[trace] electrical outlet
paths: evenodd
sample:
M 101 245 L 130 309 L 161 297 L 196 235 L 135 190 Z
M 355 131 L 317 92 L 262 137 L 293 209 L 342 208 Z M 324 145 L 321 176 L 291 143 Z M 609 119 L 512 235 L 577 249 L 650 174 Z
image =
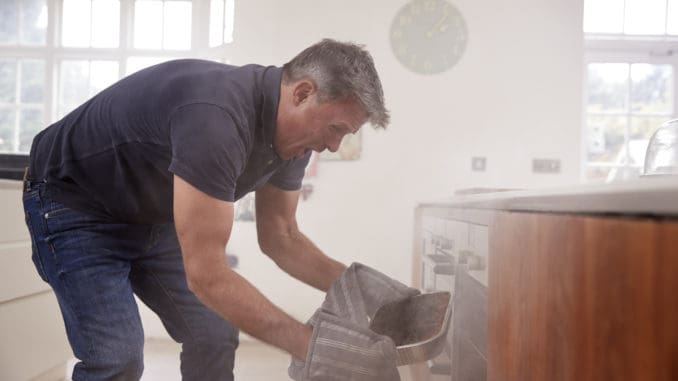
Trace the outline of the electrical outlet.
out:
M 561 169 L 561 164 L 559 159 L 532 159 L 532 171 L 535 173 L 559 173 Z
M 486 158 L 484 157 L 472 157 L 471 162 L 471 167 L 472 171 L 475 171 L 482 172 L 486 170 Z

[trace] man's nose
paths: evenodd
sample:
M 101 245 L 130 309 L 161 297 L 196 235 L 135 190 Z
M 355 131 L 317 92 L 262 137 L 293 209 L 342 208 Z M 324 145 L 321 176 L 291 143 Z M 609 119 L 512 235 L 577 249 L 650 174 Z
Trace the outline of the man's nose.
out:
M 328 143 L 327 145 L 327 149 L 331 152 L 336 152 L 339 148 L 341 144 L 342 138 L 343 137 L 332 137 Z

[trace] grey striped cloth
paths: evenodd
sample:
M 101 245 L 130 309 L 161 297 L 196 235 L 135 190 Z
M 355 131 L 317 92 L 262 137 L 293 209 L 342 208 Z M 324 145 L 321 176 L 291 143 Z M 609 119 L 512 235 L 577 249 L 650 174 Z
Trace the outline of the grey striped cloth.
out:
M 369 322 L 381 305 L 417 295 L 419 291 L 404 285 L 373 269 L 355 262 L 342 275 L 329 290 L 322 305 L 309 321 L 314 330 L 305 361 L 293 358 L 288 370 L 289 376 L 296 381 L 400 381 L 396 365 L 396 351 L 395 344 L 389 337 L 377 334 L 369 329 Z

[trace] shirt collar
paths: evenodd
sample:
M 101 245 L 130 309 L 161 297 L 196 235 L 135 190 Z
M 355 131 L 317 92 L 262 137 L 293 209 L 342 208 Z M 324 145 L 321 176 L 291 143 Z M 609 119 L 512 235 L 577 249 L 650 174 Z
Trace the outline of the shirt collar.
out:
M 262 106 L 260 118 L 262 126 L 263 140 L 266 146 L 274 152 L 273 145 L 273 140 L 275 135 L 277 114 L 280 97 L 280 90 L 282 75 L 282 69 L 274 66 L 269 66 L 263 71 L 261 88 Z

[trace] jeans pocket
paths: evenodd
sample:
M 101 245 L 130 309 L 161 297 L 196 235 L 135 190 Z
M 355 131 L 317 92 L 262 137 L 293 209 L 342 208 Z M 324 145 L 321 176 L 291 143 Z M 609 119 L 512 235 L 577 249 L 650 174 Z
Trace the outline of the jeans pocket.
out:
M 46 241 L 48 244 L 55 238 L 59 236 L 64 232 L 72 229 L 76 226 L 79 226 L 88 222 L 87 216 L 66 206 L 59 202 L 51 200 L 46 204 L 50 206 L 41 211 L 42 215 L 41 216 L 46 236 Z
M 31 241 L 31 258 L 38 274 L 42 280 L 48 283 L 48 279 L 45 272 L 44 265 L 40 257 L 34 234 L 34 230 L 31 223 L 30 213 L 25 213 L 25 219 L 27 227 L 28 228 Z
M 67 207 L 62 206 L 47 212 L 44 214 L 44 218 L 47 219 L 54 218 L 64 214 L 70 211 L 71 211 L 71 209 Z

